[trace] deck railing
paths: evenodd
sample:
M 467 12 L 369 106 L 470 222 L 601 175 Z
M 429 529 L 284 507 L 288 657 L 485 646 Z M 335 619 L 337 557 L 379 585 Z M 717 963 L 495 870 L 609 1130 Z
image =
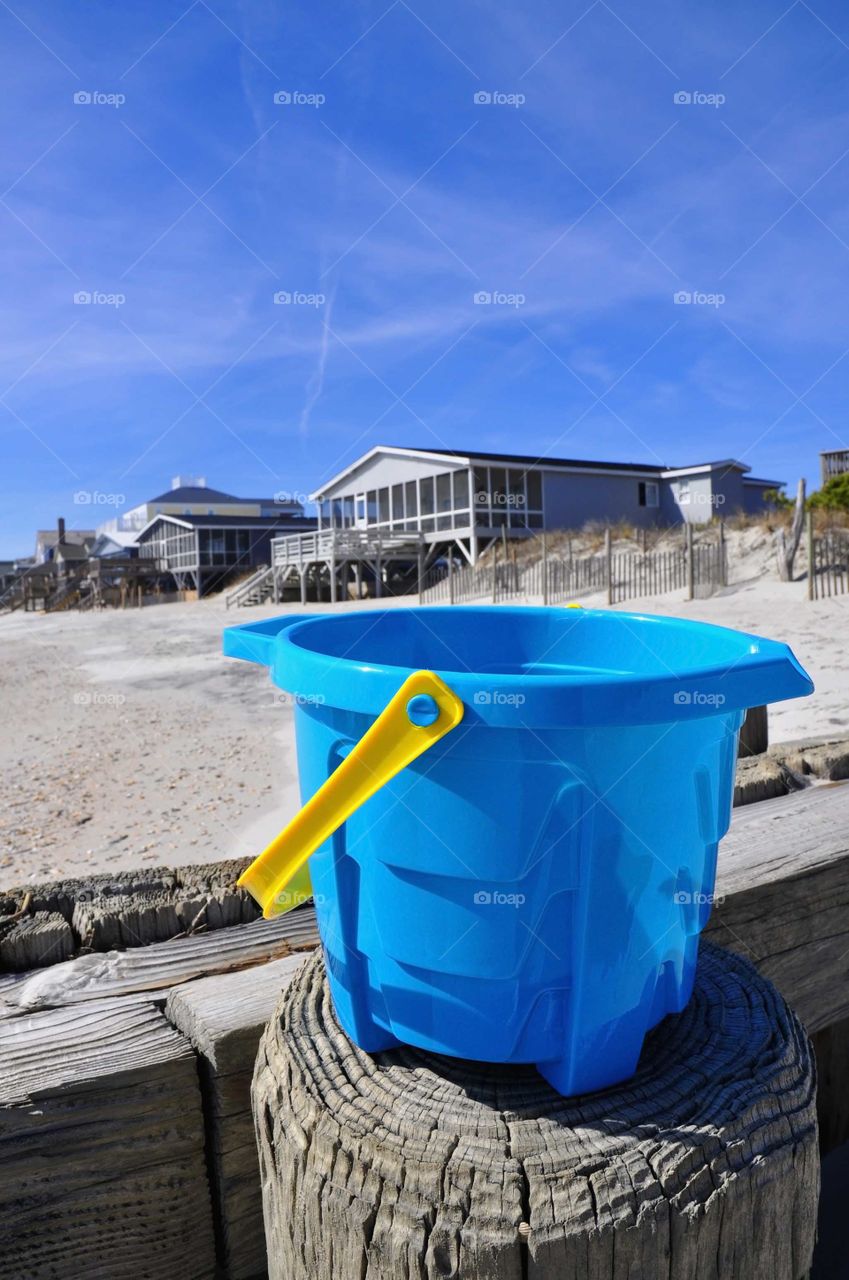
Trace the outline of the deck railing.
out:
M 394 555 L 408 547 L 414 555 L 422 540 L 421 535 L 412 532 L 395 534 L 351 528 L 335 528 L 307 533 L 283 536 L 272 540 L 272 566 L 277 569 L 294 567 L 303 568 L 310 564 L 335 560 L 374 559 L 381 556 Z

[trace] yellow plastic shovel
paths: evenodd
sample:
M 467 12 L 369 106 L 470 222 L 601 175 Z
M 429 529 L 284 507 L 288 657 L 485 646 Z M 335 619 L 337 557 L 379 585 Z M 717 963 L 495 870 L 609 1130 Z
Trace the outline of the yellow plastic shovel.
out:
M 432 671 L 420 670 L 409 676 L 365 734 L 316 793 L 238 879 L 238 885 L 246 888 L 261 906 L 266 919 L 289 910 L 312 894 L 307 863 L 312 853 L 343 824 L 350 815 L 400 771 L 459 724 L 464 712 L 462 700 Z

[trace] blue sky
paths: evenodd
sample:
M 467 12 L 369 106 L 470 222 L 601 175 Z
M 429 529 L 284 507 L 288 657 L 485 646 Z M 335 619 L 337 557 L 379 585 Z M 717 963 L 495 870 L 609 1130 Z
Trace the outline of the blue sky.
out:
M 37 0 L 0 7 L 2 83 L 0 413 L 4 481 L 0 498 L 0 555 L 29 552 L 35 527 L 52 526 L 60 513 L 76 528 L 110 517 L 113 507 L 74 502 L 81 491 L 136 503 L 167 488 L 173 473 L 201 473 L 219 487 L 247 494 L 309 491 L 373 444 L 395 443 L 677 464 L 736 455 L 761 475 L 817 483 L 817 450 L 849 445 L 849 10 L 836 3 L 608 3 L 604 0 L 534 4 L 407 0 L 286 6 L 259 0 L 106 4 Z

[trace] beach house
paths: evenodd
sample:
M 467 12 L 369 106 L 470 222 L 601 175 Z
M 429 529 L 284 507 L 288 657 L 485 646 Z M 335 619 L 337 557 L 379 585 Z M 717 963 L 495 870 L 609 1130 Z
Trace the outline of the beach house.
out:
M 577 529 L 589 522 L 627 521 L 638 527 L 708 522 L 711 518 L 740 512 L 755 513 L 768 509 L 768 491 L 782 488 L 781 480 L 754 478 L 748 466 L 734 458 L 670 468 L 653 464 L 542 457 L 526 455 L 377 445 L 323 484 L 310 498 L 318 504 L 320 529 L 359 529 L 387 535 L 421 535 L 426 544 L 455 543 L 471 564 L 495 537 L 528 538 L 544 530 Z

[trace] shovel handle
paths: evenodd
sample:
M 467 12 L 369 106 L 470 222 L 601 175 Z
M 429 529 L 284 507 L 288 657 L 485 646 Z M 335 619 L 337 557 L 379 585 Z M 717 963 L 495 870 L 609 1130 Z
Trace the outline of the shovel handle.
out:
M 238 885 L 246 888 L 261 906 L 267 919 L 297 904 L 294 900 L 279 902 L 282 893 L 307 862 L 310 856 L 366 801 L 397 774 L 459 724 L 465 711 L 461 699 L 433 672 L 421 670 L 410 675 L 356 745 L 314 795 L 239 878 Z

